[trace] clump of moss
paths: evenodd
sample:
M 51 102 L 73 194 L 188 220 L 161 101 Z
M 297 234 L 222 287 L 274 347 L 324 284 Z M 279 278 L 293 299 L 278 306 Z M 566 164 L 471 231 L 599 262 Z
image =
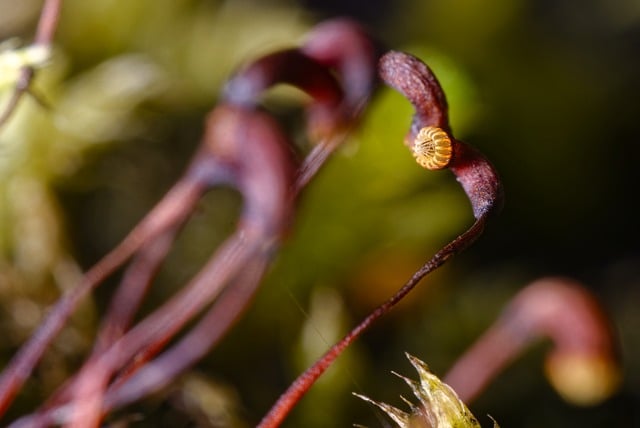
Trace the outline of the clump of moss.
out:
M 432 373 L 424 362 L 409 354 L 405 354 L 419 375 L 419 382 L 395 373 L 408 384 L 419 401 L 418 405 L 402 398 L 410 407 L 410 412 L 406 412 L 388 404 L 376 401 L 359 394 L 353 394 L 376 406 L 386 413 L 393 422 L 400 428 L 481 428 L 480 424 L 464 403 L 458 397 L 454 390 Z M 499 427 L 494 423 L 494 428 Z

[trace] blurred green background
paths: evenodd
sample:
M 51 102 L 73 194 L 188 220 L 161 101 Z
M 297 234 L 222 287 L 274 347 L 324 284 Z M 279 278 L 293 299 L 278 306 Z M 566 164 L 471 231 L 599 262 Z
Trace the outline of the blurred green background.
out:
M 440 376 L 499 313 L 502 306 L 526 283 L 544 275 L 568 275 L 585 282 L 601 299 L 619 330 L 626 373 L 621 392 L 602 405 L 584 409 L 562 402 L 545 380 L 541 369 L 548 344 L 540 343 L 504 372 L 471 408 L 484 426 L 490 426 L 489 413 L 504 427 L 640 427 L 640 258 L 636 220 L 640 123 L 640 1 L 499 0 L 301 1 L 216 0 L 66 0 L 51 62 L 39 72 L 34 87 L 53 107 L 48 111 L 27 98 L 9 124 L 0 130 L 0 333 L 0 361 L 6 362 L 41 319 L 44 311 L 60 292 L 74 285 L 82 271 L 113 247 L 154 204 L 180 174 L 198 144 L 204 118 L 231 72 L 256 56 L 300 42 L 306 30 L 322 19 L 346 15 L 357 19 L 390 48 L 405 50 L 422 58 L 433 68 L 448 96 L 455 135 L 484 151 L 501 173 L 507 195 L 504 209 L 472 248 L 423 282 L 411 296 L 353 346 L 307 395 L 284 425 L 292 427 L 389 426 L 379 413 L 350 394 L 355 391 L 398 406 L 411 393 L 390 370 L 415 377 L 403 351 L 419 356 Z M 401 142 L 410 120 L 411 106 L 396 93 L 383 87 L 368 110 L 363 124 L 303 194 L 293 229 L 247 316 L 231 331 L 221 345 L 171 389 L 116 414 L 112 420 L 138 426 L 253 426 L 292 380 L 369 311 L 393 293 L 429 256 L 468 226 L 473 219 L 464 195 L 449 172 L 426 172 L 417 166 Z M 233 228 L 240 201 L 235 193 L 222 189 L 209 193 L 182 234 L 148 299 L 150 309 L 185 283 Z M 116 281 L 111 282 L 84 305 L 33 376 L 10 416 L 28 411 L 71 373 L 90 346 L 92 335 Z M 42 2 L 0 0 L 0 40 L 15 36 L 29 42 Z M 300 98 L 277 90 L 265 99 L 265 106 L 284 120 L 294 120 Z

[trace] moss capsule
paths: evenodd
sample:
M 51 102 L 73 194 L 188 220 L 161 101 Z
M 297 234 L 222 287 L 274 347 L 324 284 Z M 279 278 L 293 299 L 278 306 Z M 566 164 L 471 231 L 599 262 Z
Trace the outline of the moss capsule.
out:
M 432 170 L 443 169 L 449 165 L 452 155 L 452 145 L 451 140 L 445 131 L 437 127 L 429 126 L 421 129 L 415 139 L 413 147 L 413 153 L 416 160 L 422 167 Z

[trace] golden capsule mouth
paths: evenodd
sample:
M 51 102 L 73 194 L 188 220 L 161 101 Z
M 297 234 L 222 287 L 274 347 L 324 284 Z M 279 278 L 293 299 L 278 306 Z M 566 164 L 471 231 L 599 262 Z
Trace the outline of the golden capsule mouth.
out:
M 450 163 L 452 156 L 452 145 L 451 140 L 447 133 L 441 128 L 433 126 L 421 128 L 415 139 L 413 147 L 413 154 L 418 164 L 425 168 L 432 170 L 436 170 L 446 168 Z

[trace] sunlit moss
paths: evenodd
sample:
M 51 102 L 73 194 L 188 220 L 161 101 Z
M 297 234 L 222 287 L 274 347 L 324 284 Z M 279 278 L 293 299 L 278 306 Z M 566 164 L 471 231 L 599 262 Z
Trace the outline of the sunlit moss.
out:
M 364 400 L 373 404 L 385 412 L 398 428 L 480 428 L 480 424 L 466 406 L 451 388 L 430 372 L 426 364 L 417 358 L 407 354 L 409 360 L 419 374 L 419 382 L 397 375 L 407 383 L 418 400 L 418 404 L 409 403 L 411 408 L 409 413 L 384 403 L 378 402 L 367 397 L 357 394 L 356 395 Z

